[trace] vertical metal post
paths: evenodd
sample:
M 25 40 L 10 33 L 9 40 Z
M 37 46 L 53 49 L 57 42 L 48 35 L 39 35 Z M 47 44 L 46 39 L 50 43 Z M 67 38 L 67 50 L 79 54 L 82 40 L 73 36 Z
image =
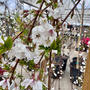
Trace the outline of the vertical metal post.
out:
M 83 22 L 84 15 L 84 11 L 85 1 L 83 0 L 82 6 L 81 19 L 80 31 L 80 35 L 78 39 L 78 49 L 80 45 L 80 43 L 81 38 L 83 31 L 83 24 L 84 20 Z M 76 67 L 78 70 L 79 66 L 79 57 L 80 49 L 78 52 L 77 64 Z
M 49 67 L 48 80 L 48 90 L 51 90 L 51 61 L 52 51 L 50 51 L 49 63 Z

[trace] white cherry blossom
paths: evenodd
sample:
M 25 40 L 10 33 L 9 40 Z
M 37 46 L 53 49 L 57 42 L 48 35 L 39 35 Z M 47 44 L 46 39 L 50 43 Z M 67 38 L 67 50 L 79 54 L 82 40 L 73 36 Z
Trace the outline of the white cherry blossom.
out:
M 44 45 L 46 47 L 50 46 L 53 41 L 55 40 L 57 35 L 55 31 L 54 30 L 53 26 L 47 22 L 45 21 L 47 20 L 42 20 L 41 25 L 37 26 L 34 28 L 33 27 L 32 34 L 32 38 L 34 43 L 38 45 Z
M 32 34 L 33 43 L 41 45 L 39 44 L 42 44 L 43 39 L 42 35 L 43 37 L 43 33 L 44 29 L 42 26 L 36 26 L 34 29 L 33 27 Z
M 32 85 L 33 81 L 33 79 L 26 79 L 20 84 L 23 86 L 25 86 L 25 90 L 28 86 Z
M 42 90 L 42 82 L 40 81 L 35 81 L 33 86 L 33 90 L 38 90 L 36 89 L 41 90 Z
M 33 79 L 26 79 L 20 84 L 23 86 L 25 86 L 25 90 L 28 86 L 30 86 L 34 89 L 32 90 L 37 90 L 38 87 L 38 90 L 42 90 L 42 82 L 38 80 L 39 81 L 33 81 Z
M 2 79 L 4 80 L 0 81 L 0 87 L 1 85 L 3 89 L 7 89 L 5 88 L 8 87 L 8 90 L 13 90 L 14 87 L 15 89 L 15 83 L 12 79 L 12 84 L 10 86 L 10 79 L 5 80 L 7 79 Z
M 22 43 L 21 44 L 21 40 L 20 43 L 18 39 L 15 44 L 9 52 L 8 55 L 11 60 L 14 56 L 15 57 L 18 59 L 22 59 L 27 58 L 29 60 L 33 59 L 31 57 L 31 53 L 30 55 L 31 52 L 26 48 L 27 46 Z

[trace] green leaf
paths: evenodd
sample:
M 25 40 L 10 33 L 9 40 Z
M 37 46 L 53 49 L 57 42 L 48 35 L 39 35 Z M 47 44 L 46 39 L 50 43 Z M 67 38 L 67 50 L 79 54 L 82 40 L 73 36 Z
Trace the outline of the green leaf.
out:
M 61 45 L 62 47 L 61 41 L 58 37 L 56 40 L 54 40 L 50 47 L 50 50 L 57 50 L 59 55 L 61 52 Z
M 26 86 L 21 86 L 20 84 L 20 90 L 26 90 L 25 87 Z
M 0 46 L 4 44 L 2 43 L 0 43 Z
M 75 0 L 75 2 L 77 1 L 79 0 Z
M 10 65 L 4 64 L 4 70 L 10 70 Z
M 26 61 L 25 60 L 21 60 L 20 59 L 19 64 L 23 66 L 23 65 L 27 65 Z
M 47 88 L 44 84 L 42 87 L 43 89 L 41 90 L 47 90 Z
M 4 53 L 12 48 L 13 42 L 12 38 L 10 36 L 3 42 L 5 43 L 0 46 L 0 55 Z
M 34 61 L 35 60 L 31 60 L 27 63 L 29 68 L 30 69 L 32 69 L 30 70 L 34 69 L 35 64 Z
M 44 45 L 40 45 L 39 48 L 43 50 L 48 51 L 50 50 L 50 47 L 44 47 Z
M 29 31 L 26 29 L 25 28 L 23 33 L 26 35 L 28 35 Z
M 3 88 L 0 86 L 0 90 L 3 90 L 5 89 L 1 89 Z
M 16 13 L 15 19 L 18 24 L 21 24 L 22 22 L 19 15 L 17 14 Z
M 57 45 L 55 40 L 54 40 L 50 47 L 51 51 L 52 49 L 55 50 L 56 50 Z
M 42 0 L 39 0 L 35 3 L 38 4 L 42 2 Z
M 51 16 L 46 17 L 49 19 L 47 20 L 53 20 L 53 17 Z
M 45 57 L 49 57 L 49 51 L 45 51 Z
M 18 77 L 16 78 L 22 78 L 24 76 L 18 73 L 16 76 Z
M 12 38 L 9 36 L 6 41 L 5 40 L 4 47 L 7 49 L 5 50 L 10 50 L 12 48 L 13 42 Z
M 3 44 L 0 48 L 0 55 L 4 53 L 5 52 Z
M 58 7 L 58 3 L 54 3 L 53 7 L 56 8 Z
M 4 36 L 2 34 L 1 39 L 5 42 Z
M 61 41 L 58 37 L 57 39 L 53 41 L 50 47 L 44 47 L 44 45 L 40 45 L 39 48 L 45 51 L 45 55 L 47 58 L 49 54 L 48 53 L 52 50 L 57 50 L 59 55 L 61 52 L 61 48 L 62 46 Z
M 45 49 L 44 45 L 40 45 L 39 48 L 45 50 Z

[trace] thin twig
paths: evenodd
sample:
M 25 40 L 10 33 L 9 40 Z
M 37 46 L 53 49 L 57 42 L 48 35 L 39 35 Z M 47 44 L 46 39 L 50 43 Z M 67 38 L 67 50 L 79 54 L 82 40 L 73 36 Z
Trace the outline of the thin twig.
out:
M 24 31 L 23 31 L 21 32 L 14 38 L 13 39 L 14 42 Z
M 41 11 L 43 12 L 49 7 L 53 4 L 49 4 Z
M 39 65 L 45 53 L 44 51 L 38 63 Z
M 40 8 L 36 6 L 31 3 L 29 3 L 25 1 L 21 1 L 19 2 L 27 4 L 35 8 Z

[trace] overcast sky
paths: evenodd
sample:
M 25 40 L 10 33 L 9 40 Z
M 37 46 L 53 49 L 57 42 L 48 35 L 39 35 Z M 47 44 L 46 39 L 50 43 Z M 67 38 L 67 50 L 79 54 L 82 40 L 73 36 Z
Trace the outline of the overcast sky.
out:
M 85 0 L 85 8 L 90 8 L 90 0 Z M 81 4 L 83 0 L 81 0 L 80 5 L 79 3 L 78 7 L 81 7 Z
M 7 3 L 10 10 L 14 10 L 16 6 L 15 2 L 18 0 L 8 0 L 8 2 Z M 86 5 L 85 3 L 85 8 L 90 8 L 90 0 L 85 0 L 86 2 L 85 1 Z M 81 5 L 81 4 L 83 0 L 81 0 L 80 4 L 78 6 L 80 9 Z M 28 9 L 28 6 L 27 5 L 23 6 L 26 8 L 24 9 Z M 4 1 L 5 0 L 0 0 L 0 1 Z M 0 9 L 1 9 L 1 8 L 0 7 Z

